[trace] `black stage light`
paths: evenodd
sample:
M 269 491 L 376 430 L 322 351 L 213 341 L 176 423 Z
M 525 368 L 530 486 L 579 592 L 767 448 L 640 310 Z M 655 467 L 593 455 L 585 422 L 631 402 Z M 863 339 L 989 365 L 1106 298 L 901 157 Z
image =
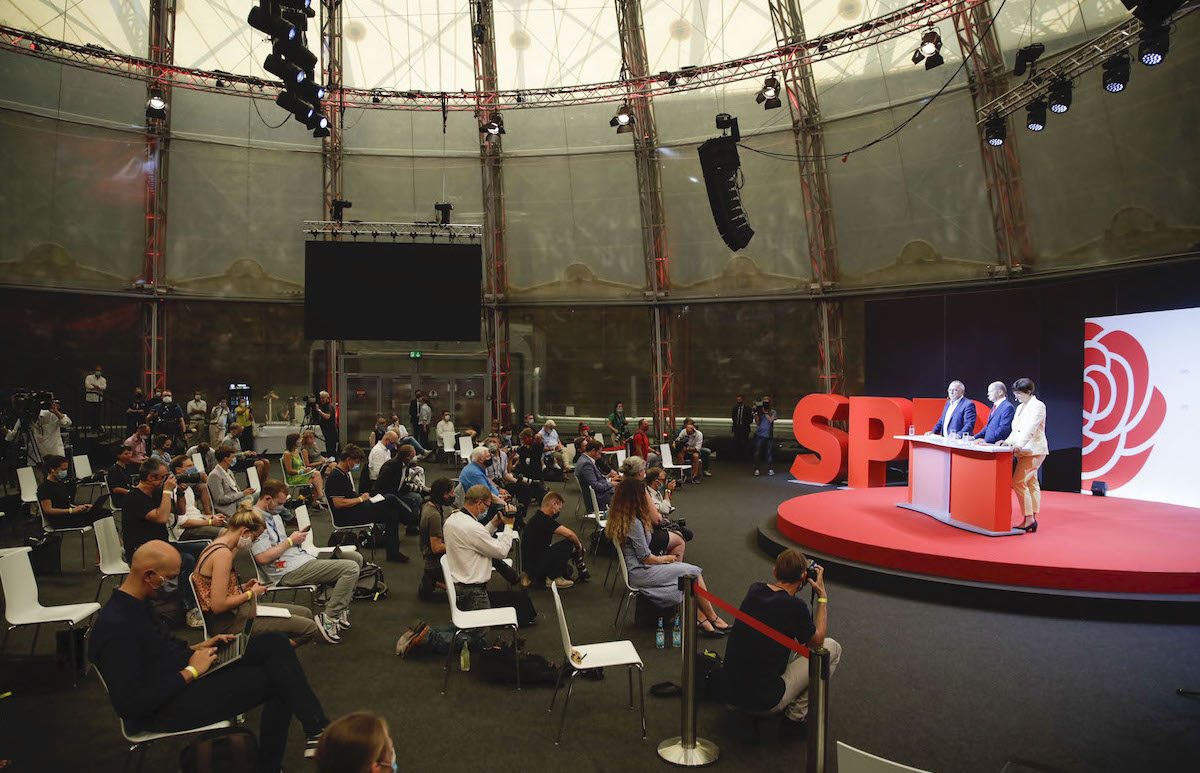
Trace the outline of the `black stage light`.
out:
M 267 56 L 263 63 L 264 70 L 280 78 L 286 86 L 303 82 L 306 76 L 303 69 L 273 53 Z
M 764 84 L 756 96 L 756 102 L 763 105 L 765 110 L 774 109 L 781 107 L 780 90 L 780 85 L 778 80 L 773 75 L 765 79 Z
M 293 40 L 297 34 L 295 26 L 278 15 L 272 13 L 270 9 L 278 7 L 272 5 L 269 0 L 261 0 L 260 5 L 254 7 L 249 11 L 248 19 L 249 25 L 275 39 Z
M 1122 0 L 1125 7 L 1131 11 L 1133 16 L 1139 20 L 1147 27 L 1157 26 L 1163 23 L 1183 4 L 1183 0 Z
M 1128 84 L 1130 77 L 1130 57 L 1125 51 L 1112 56 L 1102 64 L 1104 89 L 1110 93 L 1118 93 L 1124 90 Z
M 145 114 L 148 119 L 166 120 L 166 103 L 161 91 L 153 88 L 148 99 Z
M 1063 77 L 1052 82 L 1048 90 L 1048 101 L 1050 111 L 1057 114 L 1067 113 L 1071 105 L 1073 92 L 1073 82 Z
M 921 42 L 915 51 L 911 59 L 913 64 L 918 64 L 925 60 L 925 69 L 929 70 L 944 64 L 944 59 L 940 53 L 942 42 L 941 36 L 936 30 L 931 28 L 922 35 Z
M 504 127 L 503 119 L 499 112 L 491 113 L 490 120 L 480 126 L 480 132 L 488 134 L 493 136 L 506 134 Z
M 1018 50 L 1013 75 L 1018 77 L 1024 75 L 1028 67 L 1034 64 L 1037 60 L 1045 51 L 1045 46 L 1040 43 L 1033 43 Z
M 988 144 L 994 147 L 1002 146 L 1006 138 L 1006 125 L 1004 120 L 1000 115 L 992 114 L 987 120 L 985 124 L 985 137 Z
M 610 126 L 615 127 L 618 134 L 623 133 L 630 133 L 634 131 L 635 117 L 628 104 L 622 104 L 618 111 L 610 121 Z
M 935 53 L 925 58 L 925 69 L 930 70 L 943 64 L 944 64 L 944 59 L 940 52 L 935 52 Z
M 331 133 L 327 126 L 326 127 L 314 129 L 312 134 L 314 138 L 328 137 Z
M 1140 41 L 1138 53 L 1139 58 L 1143 65 L 1152 66 L 1160 64 L 1164 59 L 1169 51 L 1169 28 L 1160 25 L 1152 27 L 1144 27 L 1140 34 Z
M 274 43 L 272 49 L 274 54 L 306 71 L 313 69 L 317 61 L 316 55 L 311 52 L 297 41 L 285 41 L 279 40 Z
M 292 92 L 285 90 L 278 95 L 276 99 L 277 104 L 292 114 L 300 122 L 307 124 L 315 113 L 316 108 L 311 104 Z
M 1047 115 L 1047 104 L 1046 100 L 1040 98 L 1030 102 L 1027 106 L 1027 127 L 1030 131 L 1037 132 L 1043 131 L 1046 125 Z
M 328 128 L 328 119 L 323 115 L 318 112 L 314 111 L 305 122 L 308 129 L 316 130 Z
M 326 92 L 325 88 L 311 79 L 307 78 L 304 81 L 290 89 L 288 89 L 295 92 L 307 101 L 315 105 L 326 97 Z

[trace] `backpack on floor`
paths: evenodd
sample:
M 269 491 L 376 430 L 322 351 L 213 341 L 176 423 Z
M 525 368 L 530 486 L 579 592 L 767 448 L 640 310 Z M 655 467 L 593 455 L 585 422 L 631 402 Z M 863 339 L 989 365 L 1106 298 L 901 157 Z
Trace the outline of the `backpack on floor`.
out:
M 478 657 L 480 676 L 486 681 L 503 684 L 516 684 L 518 661 L 514 655 L 513 644 L 508 641 L 485 647 Z M 560 667 L 540 655 L 522 652 L 519 658 L 520 680 L 522 687 L 529 685 L 554 685 L 558 679 Z
M 353 592 L 353 598 L 357 600 L 377 601 L 386 598 L 388 594 L 388 587 L 384 581 L 384 575 L 381 567 L 375 564 L 367 562 L 362 566 L 357 583 Z
M 183 773 L 258 773 L 261 767 L 255 735 L 247 729 L 236 727 L 209 731 L 197 735 L 181 750 L 179 770 Z

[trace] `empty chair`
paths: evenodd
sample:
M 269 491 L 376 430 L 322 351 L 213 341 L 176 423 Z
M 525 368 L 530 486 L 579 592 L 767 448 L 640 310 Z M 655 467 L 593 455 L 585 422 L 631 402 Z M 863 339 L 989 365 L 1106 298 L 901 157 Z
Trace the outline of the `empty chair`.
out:
M 837 746 L 837 762 L 840 773 L 929 773 L 927 771 L 891 761 L 865 752 L 838 741 Z
M 213 730 L 228 728 L 235 724 L 231 721 L 223 721 L 187 730 L 160 732 L 130 732 L 123 719 L 118 716 L 122 734 L 125 739 L 130 745 L 126 759 L 125 770 L 129 770 L 129 763 L 133 760 L 134 752 L 138 753 L 135 771 L 141 770 L 144 759 L 146 748 L 155 741 Z M 108 695 L 107 686 L 99 669 L 95 669 L 103 687 Z
M 607 524 L 607 517 L 606 510 L 602 510 L 598 504 L 597 496 L 594 489 L 589 486 L 583 486 L 586 490 L 590 497 L 590 510 L 584 514 L 584 519 L 593 521 L 595 525 L 593 531 L 593 535 L 603 533 Z M 595 553 L 595 545 L 599 543 L 594 536 L 593 553 Z
M 17 627 L 34 626 L 34 635 L 30 653 L 35 653 L 38 634 L 43 623 L 66 623 L 68 628 L 72 628 L 101 610 L 100 603 L 90 602 L 46 607 L 39 603 L 37 585 L 29 559 L 30 547 L 23 547 L 0 552 L 0 586 L 3 590 L 5 605 L 5 617 L 8 624 L 3 641 L 0 645 L 0 654 L 5 650 L 9 633 Z M 69 637 L 71 650 L 69 663 L 76 664 L 75 635 Z M 73 684 L 78 683 L 73 667 Z
M 451 433 L 442 433 L 440 436 L 441 449 L 447 461 L 452 461 L 457 455 L 455 444 L 455 436 Z
M 627 457 L 627 449 L 621 448 L 615 452 L 616 459 L 616 463 L 618 468 L 622 465 Z
M 473 448 L 472 442 L 470 437 L 465 435 L 458 438 L 459 457 L 459 461 L 465 465 L 470 463 L 470 459 Z
M 604 445 L 604 438 L 602 433 L 598 432 L 594 435 L 594 440 L 602 446 Z
M 459 640 L 460 636 L 471 630 L 494 627 L 511 627 L 517 672 L 517 689 L 520 690 L 519 659 L 520 655 L 517 639 L 517 629 L 518 625 L 515 607 L 505 607 L 465 611 L 458 609 L 455 588 L 447 558 L 444 554 L 440 561 L 446 586 L 451 615 L 451 620 L 456 629 L 449 646 L 445 663 L 444 681 L 442 695 L 447 691 L 452 658 L 455 653 L 455 646 Z
M 98 599 L 104 583 L 109 577 L 118 577 L 128 575 L 130 569 L 128 564 L 123 560 L 121 543 L 113 517 L 98 519 L 94 524 L 100 559 L 99 563 L 100 577 L 95 599 Z
M 604 642 L 584 645 L 572 645 L 568 626 L 557 586 L 552 584 L 550 588 L 553 596 L 566 660 L 564 664 L 571 669 L 566 696 L 555 741 L 556 746 L 560 741 L 576 675 L 583 671 L 611 666 L 626 665 L 629 684 L 629 707 L 633 708 L 633 686 L 632 673 L 634 668 L 638 670 L 641 734 L 643 740 L 647 737 L 642 662 L 633 644 L 629 640 Z M 558 690 L 562 681 L 562 671 L 560 670 L 548 711 L 552 713 Z

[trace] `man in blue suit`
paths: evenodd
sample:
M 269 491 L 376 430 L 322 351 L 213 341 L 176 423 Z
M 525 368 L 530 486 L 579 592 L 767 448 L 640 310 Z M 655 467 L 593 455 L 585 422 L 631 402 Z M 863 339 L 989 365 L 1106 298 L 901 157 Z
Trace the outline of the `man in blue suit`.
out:
M 976 410 L 973 402 L 965 397 L 965 386 L 961 381 L 955 380 L 948 385 L 948 399 L 943 410 L 941 417 L 929 434 L 949 436 L 952 432 L 964 436 L 972 434 L 976 420 Z
M 977 440 L 982 440 L 988 444 L 995 444 L 1007 438 L 1011 432 L 1011 427 L 1015 412 L 1015 408 L 1007 398 L 1007 389 L 1003 382 L 998 381 L 992 383 L 989 387 L 987 395 L 993 406 L 986 425 L 982 431 L 973 437 Z

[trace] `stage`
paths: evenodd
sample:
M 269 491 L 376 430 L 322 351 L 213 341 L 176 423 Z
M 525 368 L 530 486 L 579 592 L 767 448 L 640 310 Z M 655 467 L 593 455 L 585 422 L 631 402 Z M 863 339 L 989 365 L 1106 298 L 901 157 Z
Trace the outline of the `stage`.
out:
M 945 582 L 1010 590 L 1097 597 L 1200 601 L 1200 509 L 1117 498 L 1044 491 L 1039 531 L 1034 534 L 992 538 L 952 528 L 923 514 L 895 506 L 906 500 L 907 490 L 901 487 L 825 491 L 792 498 L 779 505 L 773 529 L 765 523 L 759 537 L 786 547 L 790 545 L 864 569 Z

